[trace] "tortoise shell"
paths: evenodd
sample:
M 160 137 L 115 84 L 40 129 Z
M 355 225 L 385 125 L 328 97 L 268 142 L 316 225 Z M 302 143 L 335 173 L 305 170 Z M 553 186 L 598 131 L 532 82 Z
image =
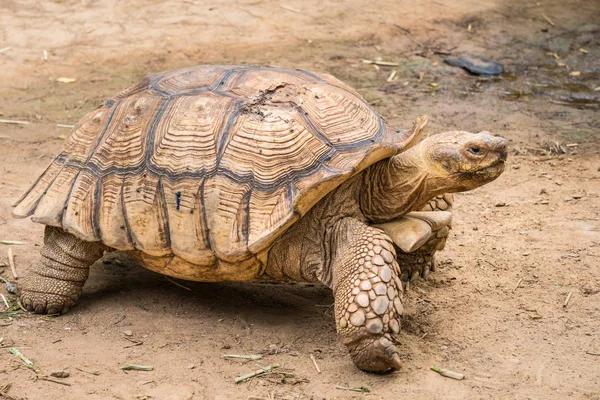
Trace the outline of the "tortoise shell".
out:
M 249 66 L 196 66 L 151 75 L 107 101 L 84 117 L 75 127 L 66 142 L 64 149 L 16 204 L 12 214 L 18 217 L 32 216 L 33 221 L 61 228 L 85 241 L 99 241 L 113 249 L 138 251 L 148 256 L 169 259 L 178 258 L 190 264 L 209 267 L 221 262 L 236 263 L 255 258 L 324 196 L 354 174 L 379 160 L 392 156 L 407 146 L 426 120 L 419 120 L 412 131 L 393 131 L 356 91 L 332 76 L 299 70 Z

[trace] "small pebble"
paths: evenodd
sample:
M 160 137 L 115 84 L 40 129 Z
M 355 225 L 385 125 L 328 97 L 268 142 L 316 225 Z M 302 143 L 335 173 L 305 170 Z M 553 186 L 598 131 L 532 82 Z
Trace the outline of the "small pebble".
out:
M 7 281 L 6 282 L 6 288 L 7 292 L 8 292 L 12 294 L 17 294 L 17 289 L 15 285 Z
M 446 63 L 452 66 L 464 68 L 466 70 L 475 75 L 486 76 L 491 76 L 500 75 L 503 71 L 503 66 L 499 63 L 486 58 L 468 55 L 461 55 L 457 57 L 453 56 L 449 56 L 444 59 Z

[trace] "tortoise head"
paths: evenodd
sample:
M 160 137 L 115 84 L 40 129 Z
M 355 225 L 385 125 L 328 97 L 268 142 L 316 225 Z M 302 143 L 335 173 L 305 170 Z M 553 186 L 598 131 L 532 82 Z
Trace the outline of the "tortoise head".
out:
M 421 165 L 427 170 L 428 176 L 441 186 L 445 186 L 447 191 L 456 192 L 471 190 L 494 180 L 503 172 L 507 156 L 506 141 L 502 137 L 493 136 L 487 132 L 473 133 L 458 131 L 440 133 L 424 140 L 419 145 L 421 156 Z
M 396 220 L 408 212 L 418 210 L 435 196 L 445 193 L 461 192 L 474 189 L 494 180 L 503 172 L 507 155 L 505 139 L 483 132 L 475 134 L 461 131 L 452 131 L 432 136 L 423 140 L 405 151 L 379 163 L 369 170 L 365 180 L 369 186 L 361 198 L 361 209 L 366 217 L 376 223 Z

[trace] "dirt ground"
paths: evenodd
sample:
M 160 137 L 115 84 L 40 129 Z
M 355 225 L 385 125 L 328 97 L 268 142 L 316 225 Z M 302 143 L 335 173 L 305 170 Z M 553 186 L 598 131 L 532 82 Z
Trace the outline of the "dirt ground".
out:
M 300 68 L 331 73 L 355 87 L 394 126 L 408 128 L 417 115 L 430 115 L 429 133 L 450 130 L 490 131 L 508 138 L 511 148 L 507 170 L 497 181 L 473 192 L 457 195 L 453 232 L 446 249 L 438 257 L 439 269 L 427 279 L 411 283 L 400 341 L 406 367 L 388 375 L 367 374 L 356 369 L 336 336 L 328 288 L 293 284 L 211 284 L 180 282 L 187 290 L 114 254 L 95 264 L 79 305 L 64 317 L 44 317 L 17 312 L 0 314 L 0 398 L 9 399 L 463 399 L 600 399 L 600 26 L 600 3 L 596 1 L 385 0 L 179 1 L 58 0 L 50 1 L 0 1 L 0 119 L 29 121 L 29 125 L 0 124 L 0 240 L 20 240 L 27 244 L 13 247 L 18 274 L 24 276 L 40 250 L 43 226 L 10 216 L 10 206 L 58 152 L 69 130 L 56 124 L 72 124 L 107 98 L 150 72 L 197 64 L 246 63 Z M 504 63 L 505 75 L 494 79 L 481 79 L 442 62 L 446 53 L 483 55 Z M 233 378 L 263 366 L 276 364 L 293 371 L 294 377 L 271 376 L 237 385 Z M 464 373 L 467 379 L 458 381 L 442 377 L 429 369 L 432 364 Z M 41 370 L 38 376 L 8 351 L 15 346 Z M 227 360 L 222 354 L 264 354 L 261 361 Z M 130 363 L 154 366 L 152 372 L 120 371 L 119 366 Z M 50 378 L 68 385 L 37 379 L 57 370 L 69 371 L 69 379 Z M 399 63 L 399 67 L 378 67 L 361 61 L 379 59 Z M 7 246 L 0 245 L 0 263 L 6 263 Z M 369 393 L 342 390 L 335 387 L 367 388 Z M 1 284 L 0 292 L 12 303 L 14 299 Z M 309 355 L 314 355 L 322 373 L 317 373 Z M 1 276 L 14 281 L 7 266 Z M 77 78 L 73 83 L 60 83 L 60 78 Z M 395 69 L 397 81 L 385 81 Z

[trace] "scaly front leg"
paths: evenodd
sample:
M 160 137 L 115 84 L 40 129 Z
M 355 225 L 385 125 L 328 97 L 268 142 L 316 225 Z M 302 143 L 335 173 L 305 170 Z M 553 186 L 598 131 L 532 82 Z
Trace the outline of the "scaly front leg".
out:
M 361 369 L 368 371 L 383 371 L 402 366 L 392 335 L 400 331 L 400 320 L 403 310 L 402 299 L 402 284 L 399 278 L 400 272 L 392 240 L 382 231 L 352 218 L 345 218 L 336 223 L 331 239 L 331 249 L 332 255 L 328 270 L 323 271 L 323 281 L 330 285 L 334 293 L 336 325 L 341 341 L 346 345 L 355 364 Z
M 418 249 L 413 252 L 407 253 L 396 247 L 398 263 L 402 266 L 402 271 L 401 280 L 406 281 L 413 280 L 418 276 L 426 279 L 430 272 L 435 271 L 436 264 L 435 259 L 435 253 L 444 249 L 449 232 L 452 228 L 450 219 L 447 224 L 441 224 L 438 226 L 432 226 L 432 232 L 430 238 Z M 445 212 L 452 212 L 454 199 L 453 194 L 447 193 L 442 195 L 438 195 L 422 208 L 420 211 Z

